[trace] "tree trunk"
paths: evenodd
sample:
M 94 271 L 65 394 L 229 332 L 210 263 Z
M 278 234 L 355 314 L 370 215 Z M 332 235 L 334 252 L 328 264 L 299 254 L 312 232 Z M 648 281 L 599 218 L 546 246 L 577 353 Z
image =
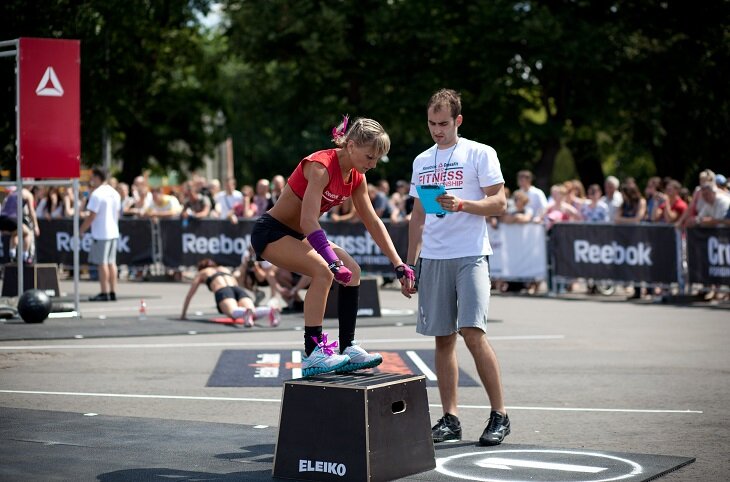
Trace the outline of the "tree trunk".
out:
M 604 177 L 596 143 L 593 139 L 578 139 L 571 141 L 569 147 L 573 157 L 575 166 L 581 181 L 586 187 L 594 183 L 603 187 Z
M 561 147 L 560 138 L 552 138 L 544 140 L 541 150 L 541 156 L 535 167 L 535 180 L 534 184 L 539 188 L 548 193 L 552 182 L 552 174 L 554 167 L 557 154 Z

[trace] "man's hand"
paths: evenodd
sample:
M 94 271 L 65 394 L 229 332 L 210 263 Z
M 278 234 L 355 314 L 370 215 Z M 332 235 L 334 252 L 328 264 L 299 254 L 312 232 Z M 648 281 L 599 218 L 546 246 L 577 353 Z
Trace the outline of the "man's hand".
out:
M 463 206 L 463 201 L 451 194 L 447 193 L 439 196 L 436 199 L 444 210 L 452 212 L 458 212 L 462 210 Z

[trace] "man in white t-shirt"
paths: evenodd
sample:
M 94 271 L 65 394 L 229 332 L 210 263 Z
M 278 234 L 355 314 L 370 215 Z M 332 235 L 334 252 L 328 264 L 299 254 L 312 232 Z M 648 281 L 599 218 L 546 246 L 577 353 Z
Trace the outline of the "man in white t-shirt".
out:
M 604 182 L 604 195 L 601 199 L 608 207 L 608 216 L 609 222 L 614 222 L 616 213 L 621 207 L 623 203 L 623 197 L 619 190 L 620 181 L 614 176 L 608 176 Z
M 709 227 L 722 225 L 726 214 L 730 206 L 730 196 L 725 195 L 722 191 L 717 188 L 716 183 L 712 181 L 708 181 L 700 186 L 699 194 L 704 202 L 698 210 L 696 218 L 696 225 L 701 226 Z
M 121 198 L 118 192 L 106 182 L 107 176 L 105 171 L 98 168 L 93 168 L 90 184 L 94 189 L 87 204 L 88 214 L 79 230 L 79 237 L 83 240 L 83 234 L 90 228 L 93 241 L 89 254 L 88 262 L 98 266 L 101 289 L 100 293 L 90 298 L 90 301 L 116 301 L 117 268 L 116 259 L 117 246 L 119 235 L 118 223 L 121 210 Z
M 486 338 L 487 318 L 490 295 L 490 281 L 488 257 L 492 253 L 484 217 L 504 215 L 506 204 L 503 177 L 497 155 L 493 148 L 458 136 L 457 131 L 462 122 L 460 95 L 452 90 L 442 89 L 434 94 L 428 103 L 427 116 L 430 133 L 436 144 L 414 159 L 410 193 L 415 199 L 409 227 L 408 263 L 414 266 L 421 253 L 417 288 L 401 290 L 407 296 L 419 291 L 417 333 L 435 337 L 435 360 L 439 391 L 444 414 L 432 429 L 433 442 L 461 440 L 461 425 L 457 415 L 458 365 L 456 355 L 457 333 L 461 335 L 473 358 L 491 405 L 489 421 L 479 440 L 481 445 L 498 445 L 511 430 L 504 403 L 500 371 L 496 355 Z M 427 214 L 415 186 L 428 185 L 444 185 L 446 193 L 436 198 L 445 214 Z
M 215 197 L 215 209 L 219 218 L 222 219 L 227 219 L 233 223 L 237 223 L 238 219 L 235 212 L 235 207 L 238 205 L 242 205 L 244 200 L 243 194 L 238 190 L 236 190 L 236 179 L 233 177 L 229 177 L 226 182 L 224 191 L 219 192 Z
M 519 186 L 519 190 L 525 193 L 529 198 L 529 202 L 528 206 L 532 210 L 534 222 L 541 222 L 547 208 L 548 202 L 545 193 L 540 189 L 533 185 L 534 177 L 531 171 L 527 170 L 522 170 L 517 173 L 517 181 Z

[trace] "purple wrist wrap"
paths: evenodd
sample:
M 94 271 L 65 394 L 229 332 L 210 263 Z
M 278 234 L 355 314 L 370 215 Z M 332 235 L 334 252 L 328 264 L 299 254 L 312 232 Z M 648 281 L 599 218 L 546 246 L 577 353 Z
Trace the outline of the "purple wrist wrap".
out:
M 307 239 L 310 244 L 327 263 L 329 265 L 339 260 L 331 247 L 323 230 L 319 229 L 307 235 Z

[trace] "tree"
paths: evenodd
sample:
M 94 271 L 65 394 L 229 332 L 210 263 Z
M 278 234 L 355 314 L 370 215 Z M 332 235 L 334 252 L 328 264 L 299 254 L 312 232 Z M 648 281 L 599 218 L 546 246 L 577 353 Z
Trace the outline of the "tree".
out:
M 390 178 L 409 176 L 411 159 L 430 143 L 425 126 L 425 100 L 439 87 L 452 87 L 463 93 L 465 122 L 460 133 L 493 145 L 498 150 L 508 185 L 519 168 L 535 170 L 541 188 L 550 186 L 557 154 L 567 151 L 584 183 L 601 182 L 607 174 L 643 177 L 663 172 L 685 181 L 700 166 L 713 166 L 724 159 L 727 143 L 724 131 L 728 118 L 727 98 L 718 67 L 727 63 L 727 2 L 711 0 L 700 8 L 675 2 L 559 0 L 540 2 L 495 0 L 439 2 L 393 1 L 340 2 L 307 0 L 298 2 L 230 0 L 224 4 L 230 16 L 229 50 L 238 68 L 236 79 L 251 95 L 233 100 L 230 126 L 239 154 L 245 158 L 245 172 L 258 176 L 270 175 L 272 161 L 279 170 L 288 171 L 304 153 L 326 146 L 329 129 L 343 111 L 377 118 L 394 138 L 389 163 L 378 170 Z M 693 125 L 684 124 L 688 112 Z

